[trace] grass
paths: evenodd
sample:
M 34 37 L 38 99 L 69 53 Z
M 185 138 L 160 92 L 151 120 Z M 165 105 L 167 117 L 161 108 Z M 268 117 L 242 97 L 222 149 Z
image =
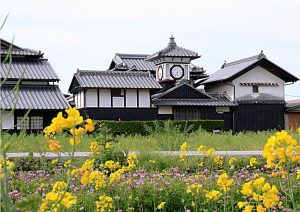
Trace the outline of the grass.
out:
M 148 136 L 142 136 L 138 135 L 132 136 L 117 136 L 118 143 L 116 144 L 116 148 L 120 150 L 136 151 L 145 152 L 149 151 L 170 150 L 168 151 L 180 150 L 180 145 L 184 142 L 188 142 L 188 150 L 192 151 L 196 151 L 199 145 L 204 145 L 210 148 L 213 148 L 217 150 L 262 150 L 267 138 L 271 136 L 274 132 L 270 131 L 262 132 L 252 132 L 233 134 L 230 132 L 223 132 L 219 134 L 214 134 L 203 131 L 197 131 L 189 134 L 174 132 L 160 132 L 154 133 Z M 16 134 L 10 135 L 4 135 L 4 140 L 10 142 L 11 144 L 7 152 L 49 152 L 48 145 L 43 135 L 39 134 L 35 135 L 26 135 L 23 139 L 18 138 Z M 89 151 L 89 146 L 91 142 L 95 140 L 94 136 L 87 134 L 76 148 L 76 151 Z M 71 147 L 68 141 L 69 137 L 65 135 L 60 135 L 55 138 L 60 141 L 65 151 L 70 151 Z M 297 140 L 299 139 L 299 135 L 293 134 Z

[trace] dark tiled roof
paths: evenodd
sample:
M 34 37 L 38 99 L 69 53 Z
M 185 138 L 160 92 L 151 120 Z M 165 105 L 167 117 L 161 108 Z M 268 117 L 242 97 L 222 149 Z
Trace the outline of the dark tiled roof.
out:
M 286 111 L 289 112 L 300 112 L 300 105 L 296 106 L 290 107 L 287 107 Z
M 203 84 L 208 83 L 225 80 L 230 78 L 251 65 L 252 65 L 257 62 L 260 59 L 258 54 L 255 56 L 251 57 L 240 60 L 234 62 L 228 63 L 223 65 L 221 69 L 220 69 L 216 72 L 210 75 L 210 76 Z
M 268 94 L 262 93 L 258 93 L 260 94 L 250 94 L 242 97 L 236 98 L 236 101 L 239 103 L 265 103 L 265 104 L 269 103 L 271 104 L 276 103 L 285 104 L 285 103 L 284 99 Z
M 233 102 L 228 101 L 220 99 L 154 99 L 152 103 L 155 105 L 176 106 L 234 106 L 237 105 Z
M 151 71 L 151 72 L 155 77 L 155 72 L 156 70 L 154 62 L 144 60 L 150 55 L 142 54 L 132 54 L 116 53 L 115 57 L 114 57 L 110 66 L 109 69 L 113 71 L 117 70 L 118 71 L 125 71 L 130 70 L 135 71 Z M 195 79 L 208 76 L 204 73 L 206 72 L 203 67 L 198 66 L 191 63 L 190 66 L 190 74 L 191 78 L 195 78 Z
M 253 65 L 261 61 L 269 64 L 268 65 L 268 66 L 272 66 L 273 72 L 272 73 L 283 79 L 287 82 L 294 82 L 298 80 L 298 78 L 289 73 L 275 64 L 268 60 L 267 59 L 265 55 L 262 52 L 258 55 L 257 55 L 239 60 L 233 62 L 227 63 L 225 62 L 219 70 L 212 74 L 211 74 L 209 78 L 202 83 L 206 84 L 215 82 L 224 81 L 232 79 L 239 74 L 246 70 Z M 278 71 L 274 71 L 275 66 Z
M 10 52 L 12 56 L 41 56 L 44 54 L 40 52 L 42 51 L 38 51 L 26 48 L 22 48 L 13 44 L 2 39 L 0 39 L 1 47 L 1 56 L 6 56 L 4 55 L 8 54 L 10 48 L 11 46 L 11 50 Z
M 35 60 L 13 60 L 11 64 L 9 62 L 1 63 L 1 67 L 0 76 L 2 78 L 8 77 L 10 79 L 18 79 L 22 77 L 22 79 L 31 80 L 40 80 L 55 81 L 59 81 L 59 79 L 50 63 L 45 59 L 39 59 Z
M 162 89 L 161 85 L 157 82 L 151 74 L 146 72 L 140 72 L 118 71 L 88 71 L 78 70 L 73 77 L 77 80 L 81 88 L 137 88 L 158 89 Z
M 1 89 L 0 104 L 0 108 L 9 110 L 14 109 L 32 109 L 59 110 L 64 109 L 70 107 L 70 106 L 66 99 L 57 86 L 20 86 L 18 91 L 12 91 L 13 87 L 11 86 L 2 86 Z
M 190 85 L 186 82 L 184 82 L 184 81 L 172 88 L 164 92 L 153 95 L 152 96 L 152 100 L 154 105 L 162 105 L 185 106 L 235 106 L 237 102 L 234 102 L 230 101 L 228 97 L 224 95 L 220 94 L 210 94 L 206 93 L 203 91 L 195 88 Z M 182 94 L 180 96 L 172 94 L 177 91 Z
M 147 57 L 147 60 L 151 61 L 157 58 L 166 56 L 167 57 L 187 57 L 193 59 L 199 58 L 200 56 L 195 52 L 181 47 L 177 46 L 176 42 L 174 41 L 174 37 L 171 37 L 169 43 L 167 47 Z
M 300 106 L 300 99 L 295 99 L 297 100 L 290 100 L 286 102 L 287 105 L 285 106 L 290 107 Z
M 117 53 L 114 59 L 112 60 L 116 63 L 117 69 L 122 69 L 126 70 L 131 69 L 135 69 L 139 71 L 155 71 L 155 66 L 153 62 L 145 61 L 145 60 L 148 55 L 140 54 L 125 54 Z

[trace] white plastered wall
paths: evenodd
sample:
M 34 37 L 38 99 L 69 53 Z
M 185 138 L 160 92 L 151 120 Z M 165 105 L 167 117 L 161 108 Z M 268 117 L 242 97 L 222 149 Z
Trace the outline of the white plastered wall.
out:
M 98 96 L 97 89 L 88 89 L 86 92 L 86 107 L 97 107 L 98 105 L 98 99 L 97 94 Z
M 100 107 L 111 107 L 111 90 L 109 89 L 100 89 L 99 92 L 99 103 Z
M 10 111 L 4 111 L 0 112 L 2 113 L 2 129 L 10 129 L 14 128 L 14 114 L 10 114 Z
M 126 107 L 131 108 L 136 108 L 137 106 L 137 89 L 126 89 Z
M 233 83 L 236 87 L 236 98 L 242 97 L 253 93 L 253 91 L 252 86 L 243 86 L 239 83 L 276 83 L 279 85 L 277 86 L 259 86 L 259 93 L 262 93 L 272 95 L 284 99 L 284 88 L 285 82 L 281 79 L 263 68 L 259 66 L 258 66 L 239 77 L 233 80 Z
M 150 93 L 149 89 L 139 89 L 139 107 L 144 108 L 149 108 L 150 106 Z

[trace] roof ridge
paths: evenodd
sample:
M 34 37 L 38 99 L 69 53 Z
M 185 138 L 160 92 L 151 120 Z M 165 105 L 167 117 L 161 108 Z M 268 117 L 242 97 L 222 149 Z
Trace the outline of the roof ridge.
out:
M 95 74 L 113 74 L 111 75 L 116 74 L 114 75 L 118 74 L 122 74 L 124 75 L 128 74 L 132 74 L 137 75 L 135 74 L 145 75 L 149 75 L 148 72 L 136 71 L 116 71 L 102 70 L 104 71 L 98 70 L 80 70 L 78 68 L 76 74 L 83 74 L 87 73 L 88 75 L 88 73 Z
M 245 62 L 247 62 L 253 60 L 258 60 L 263 58 L 267 58 L 266 57 L 263 53 L 260 53 L 260 54 L 249 57 L 234 61 L 228 63 L 227 64 L 225 60 L 225 62 L 222 67 L 222 68 L 230 66 L 239 64 Z
M 139 54 L 125 53 L 116 53 L 116 55 L 122 58 L 122 57 L 125 58 L 123 57 L 128 58 L 146 58 L 146 57 L 150 55 L 148 54 Z
M 0 37 L 1 44 L 1 48 L 3 47 L 7 48 L 11 47 L 9 46 L 12 45 L 12 50 L 17 51 L 26 51 L 30 52 L 34 54 L 41 54 L 43 53 L 39 50 L 35 50 L 33 49 L 20 47 L 16 45 L 13 43 L 7 41 L 1 38 Z M 3 45 L 4 43 L 4 47 Z

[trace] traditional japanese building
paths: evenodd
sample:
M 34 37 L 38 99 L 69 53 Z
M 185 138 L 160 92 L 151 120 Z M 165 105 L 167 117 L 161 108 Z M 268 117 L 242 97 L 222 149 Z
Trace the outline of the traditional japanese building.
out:
M 231 101 L 235 101 L 238 106 L 234 114 L 234 131 L 254 130 L 285 129 L 285 123 L 284 115 L 285 111 L 285 85 L 296 82 L 299 79 L 271 61 L 262 52 L 258 55 L 257 55 L 228 63 L 224 63 L 220 69 L 214 73 L 206 80 L 203 83 L 207 92 L 214 92 L 227 95 Z
M 20 47 L 1 39 L 1 65 L 0 76 L 1 80 L 0 95 L 0 108 L 2 111 L 2 128 L 9 130 L 20 130 L 24 129 L 29 130 L 42 130 L 43 128 L 51 123 L 51 119 L 57 114 L 57 112 L 70 107 L 68 102 L 58 87 L 59 78 L 51 65 L 42 52 Z
M 117 53 L 113 59 L 107 71 L 82 71 L 78 70 L 74 75 L 69 90 L 73 95 L 75 104 L 80 109 L 83 114 L 95 119 L 122 120 L 151 120 L 160 119 L 183 120 L 190 120 L 209 119 L 211 120 L 222 119 L 226 120 L 225 129 L 231 129 L 233 122 L 232 117 L 233 109 L 236 105 L 235 101 L 230 101 L 226 95 L 214 93 L 208 93 L 195 87 L 200 80 L 207 76 L 203 68 L 193 65 L 191 61 L 201 57 L 196 52 L 180 47 L 176 44 L 173 37 L 171 37 L 167 47 L 151 55 L 125 54 L 121 54 Z
M 202 67 L 193 65 L 192 61 L 201 57 L 197 52 L 178 46 L 172 36 L 167 46 L 153 54 L 123 54 L 117 53 L 111 62 L 108 71 L 78 71 L 74 75 L 69 91 L 73 94 L 74 103 L 83 113 L 92 118 L 97 119 L 120 120 L 151 120 L 160 119 L 183 120 L 225 120 L 225 129 L 230 129 L 236 131 L 282 129 L 286 126 L 284 116 L 286 108 L 284 88 L 287 84 L 295 82 L 299 79 L 266 58 L 262 52 L 258 55 L 228 63 L 224 63 L 220 69 L 208 77 Z M 200 84 L 203 89 L 198 89 Z

